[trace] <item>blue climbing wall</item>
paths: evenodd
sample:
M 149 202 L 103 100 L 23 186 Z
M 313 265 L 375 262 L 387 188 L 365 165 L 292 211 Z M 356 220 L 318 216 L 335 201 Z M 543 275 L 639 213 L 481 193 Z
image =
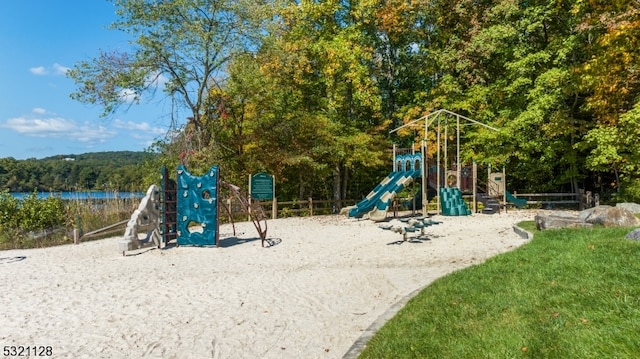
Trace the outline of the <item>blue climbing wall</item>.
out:
M 183 165 L 177 167 L 177 211 L 178 215 L 177 222 L 178 231 L 177 242 L 178 245 L 202 246 L 215 246 L 217 243 L 218 225 L 217 221 L 218 215 L 217 196 L 218 198 L 218 181 L 219 175 L 217 166 L 212 166 L 208 172 L 202 176 L 195 176 L 190 174 Z

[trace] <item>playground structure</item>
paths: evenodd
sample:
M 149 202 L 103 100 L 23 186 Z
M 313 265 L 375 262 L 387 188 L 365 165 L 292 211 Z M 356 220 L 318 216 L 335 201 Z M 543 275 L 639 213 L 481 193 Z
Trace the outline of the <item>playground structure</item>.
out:
M 511 203 L 519 208 L 526 204 L 525 200 L 516 198 L 506 188 L 506 174 L 504 169 L 500 172 L 492 172 L 489 165 L 487 183 L 482 187 L 478 185 L 478 172 L 476 162 L 471 166 L 462 166 L 460 154 L 460 129 L 463 121 L 497 131 L 495 128 L 451 111 L 440 109 L 390 131 L 392 133 L 424 121 L 424 135 L 421 146 L 420 152 L 416 152 L 414 146 L 410 149 L 397 149 L 394 143 L 393 154 L 393 171 L 384 179 L 361 201 L 354 206 L 345 208 L 342 212 L 357 218 L 366 218 L 376 221 L 384 221 L 395 196 L 410 183 L 421 177 L 420 203 L 424 214 L 428 213 L 428 188 L 435 188 L 437 213 L 448 216 L 470 215 L 472 211 L 462 197 L 463 193 L 473 195 L 473 212 L 477 212 L 479 202 L 483 203 L 483 213 L 489 214 L 499 212 L 501 207 L 506 207 L 507 203 Z M 455 117 L 455 163 L 449 160 L 449 122 L 451 117 Z M 431 126 L 436 138 L 435 164 L 429 167 L 429 148 L 427 141 Z
M 177 246 L 220 246 L 219 219 L 220 206 L 228 212 L 234 235 L 236 235 L 235 227 L 228 207 L 220 199 L 223 192 L 231 197 L 235 197 L 247 211 L 259 235 L 263 247 L 266 240 L 267 228 L 266 216 L 259 201 L 252 201 L 239 187 L 221 180 L 218 166 L 212 166 L 203 176 L 196 176 L 189 173 L 185 167 L 181 165 L 176 170 L 176 180 L 170 179 L 168 169 L 162 168 L 162 186 L 151 185 L 127 224 L 124 236 L 119 242 L 119 249 L 123 254 L 127 251 L 150 247 L 164 248 L 173 243 Z
M 130 250 L 153 246 L 161 246 L 161 236 L 159 223 L 160 221 L 160 189 L 155 185 L 151 185 L 148 189 L 145 195 L 127 223 L 123 239 L 119 240 L 119 247 L 122 252 Z M 146 235 L 143 239 L 139 237 L 139 233 L 144 231 L 146 229 Z
M 422 157 L 418 152 L 400 156 L 394 156 L 394 170 L 368 194 L 366 198 L 354 206 L 347 208 L 349 216 L 360 218 L 366 215 L 367 218 L 377 222 L 385 219 L 389 207 L 396 194 L 416 179 L 422 177 Z

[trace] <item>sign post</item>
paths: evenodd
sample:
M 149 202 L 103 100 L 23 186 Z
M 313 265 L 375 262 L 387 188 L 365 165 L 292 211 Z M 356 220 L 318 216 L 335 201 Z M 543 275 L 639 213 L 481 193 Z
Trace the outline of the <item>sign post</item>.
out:
M 272 218 L 276 219 L 277 213 L 277 209 L 275 193 L 275 177 L 266 173 L 258 173 L 250 176 L 249 180 L 250 202 L 252 199 L 261 200 L 272 200 Z
M 252 198 L 260 200 L 272 200 L 275 196 L 275 177 L 266 173 L 258 173 L 250 177 L 250 193 Z

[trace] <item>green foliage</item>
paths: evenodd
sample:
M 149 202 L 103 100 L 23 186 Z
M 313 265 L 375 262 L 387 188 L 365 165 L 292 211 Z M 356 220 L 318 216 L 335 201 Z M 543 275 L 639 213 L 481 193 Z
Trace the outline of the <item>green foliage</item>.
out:
M 38 199 L 36 191 L 20 200 L 12 196 L 7 190 L 0 192 L 0 249 L 11 248 L 31 248 L 49 240 L 49 233 L 53 234 L 58 233 L 64 237 L 64 229 L 68 223 L 68 214 L 64 201 L 58 197 L 51 197 L 44 199 Z M 60 236 L 54 236 L 53 243 L 58 244 Z
M 61 198 L 54 196 L 39 200 L 35 191 L 21 200 L 17 199 L 6 190 L 0 193 L 0 229 L 5 230 L 20 229 L 26 231 L 34 231 L 66 225 L 66 210 L 64 202 Z
M 8 192 L 8 190 L 3 190 L 5 191 L 0 192 L 0 231 L 3 231 L 7 229 L 15 228 L 19 228 L 19 216 L 18 216 L 20 205 L 19 200 Z
M 133 37 L 133 49 L 131 53 L 122 53 L 116 50 L 102 52 L 95 58 L 78 62 L 67 74 L 78 86 L 77 91 L 71 94 L 72 98 L 84 103 L 98 104 L 102 107 L 104 116 L 114 114 L 121 106 L 139 102 L 144 95 L 151 99 L 159 90 L 176 103 L 190 111 L 190 122 L 199 136 L 193 139 L 197 151 L 207 144 L 202 118 L 207 94 L 223 83 L 221 76 L 228 61 L 235 52 L 253 46 L 253 28 L 259 9 L 268 8 L 260 2 L 220 0 L 181 0 L 166 2 L 139 0 L 113 0 L 118 18 L 110 28 L 128 33 Z
M 6 189 L 12 192 L 30 192 L 34 190 L 45 192 L 52 192 L 82 190 L 102 190 L 137 191 L 143 189 L 143 179 L 146 174 L 145 169 L 141 165 L 147 161 L 151 161 L 156 155 L 152 153 L 121 151 L 119 152 L 112 152 L 90 153 L 78 155 L 61 155 L 40 159 L 16 160 L 12 158 L 0 158 L 0 185 L 0 189 Z
M 637 104 L 634 108 L 620 117 L 616 126 L 611 126 L 601 125 L 591 130 L 584 138 L 586 144 L 592 149 L 587 159 L 587 164 L 591 169 L 605 171 L 612 168 L 625 173 L 636 174 L 640 169 L 640 144 L 638 140 L 640 133 L 640 104 Z
M 29 195 L 21 200 L 17 214 L 18 220 L 18 227 L 26 231 L 39 230 L 65 225 L 67 220 L 66 211 L 64 202 L 60 197 L 52 196 L 42 199 L 38 199 L 37 192 L 34 191 Z
M 640 97 L 639 63 L 640 15 L 634 2 L 609 2 L 561 1 L 515 2 L 510 0 L 417 2 L 368 0 L 357 2 L 324 1 L 270 2 L 215 0 L 180 0 L 165 2 L 114 0 L 119 18 L 111 27 L 134 36 L 132 53 L 104 52 L 93 60 L 79 62 L 69 74 L 80 87 L 72 96 L 83 102 L 100 104 L 107 115 L 163 89 L 177 110 L 191 114 L 186 124 L 175 118 L 173 131 L 153 147 L 165 157 L 154 163 L 172 167 L 182 162 L 195 172 L 205 171 L 211 164 L 221 165 L 225 179 L 244 184 L 250 172 L 265 171 L 275 175 L 286 198 L 303 198 L 319 192 L 339 200 L 376 184 L 389 156 L 385 151 L 393 143 L 409 143 L 422 140 L 422 131 L 389 135 L 388 130 L 442 107 L 501 129 L 498 133 L 475 128 L 463 132 L 461 154 L 464 160 L 507 167 L 511 187 L 528 191 L 595 189 L 597 178 L 613 173 L 618 191 L 623 180 L 640 176 L 635 139 L 639 126 L 635 109 Z M 88 168 L 75 174 L 85 186 L 98 186 L 106 178 Z M 27 170 L 36 175 L 21 185 L 31 191 L 47 173 L 34 167 Z M 0 172 L 11 189 L 18 178 Z
M 640 203 L 640 178 L 627 178 L 626 176 L 622 178 L 621 177 L 620 190 L 613 195 L 613 199 L 616 203 L 623 202 L 631 202 Z
M 72 243 L 72 229 L 78 229 L 81 234 L 107 226 L 127 219 L 137 207 L 139 201 L 134 199 L 120 199 L 103 201 L 93 200 L 63 200 L 59 197 L 50 197 L 43 199 L 38 199 L 35 192 L 21 199 L 16 198 L 6 191 L 0 193 L 0 250 L 5 249 L 42 247 Z M 122 228 L 116 228 L 116 231 L 121 233 Z M 107 234 L 114 235 L 114 231 Z M 91 237 L 95 239 L 100 237 Z

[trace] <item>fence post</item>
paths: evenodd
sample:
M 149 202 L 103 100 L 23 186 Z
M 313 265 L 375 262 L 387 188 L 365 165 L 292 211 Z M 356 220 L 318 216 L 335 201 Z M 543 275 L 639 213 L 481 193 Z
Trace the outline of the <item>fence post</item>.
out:
M 313 216 L 313 201 L 311 197 L 308 198 L 309 210 L 310 216 Z
M 247 217 L 247 221 L 252 221 L 251 215 L 252 199 L 250 194 L 249 193 L 248 200 Z
M 274 196 L 272 200 L 272 219 L 277 219 L 278 206 L 277 202 L 277 198 Z
M 74 244 L 79 244 L 80 242 L 79 230 L 76 228 L 73 229 Z

